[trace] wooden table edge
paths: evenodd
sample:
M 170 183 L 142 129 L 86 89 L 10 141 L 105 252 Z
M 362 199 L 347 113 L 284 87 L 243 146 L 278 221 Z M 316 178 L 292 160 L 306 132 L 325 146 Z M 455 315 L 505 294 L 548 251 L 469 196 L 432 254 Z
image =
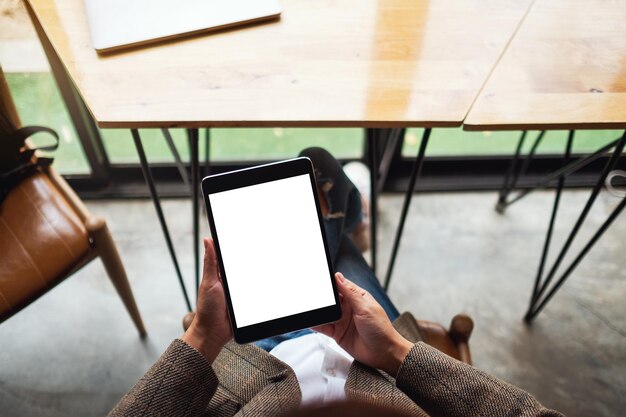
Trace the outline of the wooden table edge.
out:
M 619 130 L 626 129 L 626 121 L 622 122 L 587 122 L 569 123 L 565 122 L 561 123 L 557 122 L 547 123 L 517 123 L 503 124 L 463 123 L 463 131 L 491 131 L 546 130 L 591 130 L 614 129 Z
M 294 121 L 274 120 L 255 120 L 253 121 L 156 121 L 151 122 L 141 121 L 132 122 L 120 121 L 96 121 L 98 128 L 134 129 L 153 128 L 274 128 L 278 127 L 287 128 L 409 128 L 413 127 L 420 128 L 446 128 L 461 127 L 462 121 L 360 121 L 356 120 L 348 121 L 339 121 L 335 120 L 331 121 L 309 120 Z

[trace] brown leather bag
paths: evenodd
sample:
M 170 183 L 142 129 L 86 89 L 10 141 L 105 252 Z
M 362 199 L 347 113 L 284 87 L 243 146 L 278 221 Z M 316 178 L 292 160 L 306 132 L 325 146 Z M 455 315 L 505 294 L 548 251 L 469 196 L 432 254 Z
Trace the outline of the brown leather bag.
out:
M 49 128 L 41 126 L 30 126 L 18 128 L 12 122 L 9 115 L 4 112 L 0 112 L 0 206 L 12 188 L 19 184 L 22 180 L 35 172 L 38 167 L 42 167 L 49 166 L 53 160 L 52 158 L 34 157 L 36 150 L 49 151 L 53 151 L 58 148 L 59 138 L 56 132 Z M 35 134 L 41 132 L 45 132 L 52 136 L 54 143 L 49 145 L 38 147 L 30 147 L 25 145 L 26 139 Z

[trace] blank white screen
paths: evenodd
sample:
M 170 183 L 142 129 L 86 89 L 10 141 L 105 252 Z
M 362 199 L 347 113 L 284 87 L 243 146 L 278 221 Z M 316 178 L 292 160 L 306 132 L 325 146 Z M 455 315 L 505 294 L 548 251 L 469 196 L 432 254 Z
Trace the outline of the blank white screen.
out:
M 331 281 L 309 176 L 305 174 L 294 177 L 217 193 L 209 196 L 237 326 L 243 327 L 331 305 L 335 302 Z

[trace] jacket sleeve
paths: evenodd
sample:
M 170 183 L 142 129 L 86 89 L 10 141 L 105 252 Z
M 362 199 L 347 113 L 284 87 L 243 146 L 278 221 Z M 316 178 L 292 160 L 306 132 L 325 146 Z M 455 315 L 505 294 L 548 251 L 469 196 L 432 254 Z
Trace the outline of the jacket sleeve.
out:
M 125 416 L 188 416 L 201 415 L 204 411 L 215 392 L 218 385 L 218 379 L 210 364 L 199 352 L 181 340 L 175 339 L 165 352 L 147 372 L 121 400 L 109 414 L 110 417 Z
M 544 408 L 536 399 L 526 392 L 473 367 L 458 361 L 419 341 L 413 347 L 400 367 L 396 380 L 396 385 L 429 414 L 436 416 L 519 416 L 562 417 L 561 413 Z

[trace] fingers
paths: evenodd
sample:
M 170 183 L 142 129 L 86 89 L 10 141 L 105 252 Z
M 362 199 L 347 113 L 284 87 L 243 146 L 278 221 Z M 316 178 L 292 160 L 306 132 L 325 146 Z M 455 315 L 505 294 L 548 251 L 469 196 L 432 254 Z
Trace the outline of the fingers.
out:
M 204 245 L 205 249 L 204 262 L 203 281 L 205 280 L 212 284 L 218 281 L 218 269 L 217 256 L 216 254 L 213 240 L 209 238 L 204 238 Z
M 363 313 L 371 303 L 376 302 L 373 298 L 367 291 L 345 278 L 342 273 L 338 272 L 335 275 L 338 285 L 339 292 L 346 300 L 356 313 Z

